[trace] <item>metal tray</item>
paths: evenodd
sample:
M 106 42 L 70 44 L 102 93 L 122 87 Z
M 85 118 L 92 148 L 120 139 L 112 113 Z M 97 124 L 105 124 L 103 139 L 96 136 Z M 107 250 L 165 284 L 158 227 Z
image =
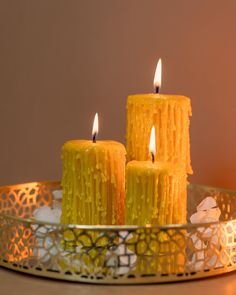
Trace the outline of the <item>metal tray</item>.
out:
M 54 201 L 54 191 L 60 189 L 60 182 L 36 182 L 10 186 L 0 187 L 0 265 L 7 268 L 34 275 L 63 280 L 92 283 L 113 284 L 127 284 L 154 283 L 191 280 L 226 273 L 236 269 L 236 192 L 223 189 L 191 184 L 188 188 L 188 217 L 194 213 L 199 202 L 207 196 L 211 196 L 216 200 L 221 212 L 221 218 L 220 222 L 192 224 L 157 226 L 96 226 L 66 225 L 40 222 L 33 219 L 32 214 L 35 209 L 47 205 L 51 206 Z

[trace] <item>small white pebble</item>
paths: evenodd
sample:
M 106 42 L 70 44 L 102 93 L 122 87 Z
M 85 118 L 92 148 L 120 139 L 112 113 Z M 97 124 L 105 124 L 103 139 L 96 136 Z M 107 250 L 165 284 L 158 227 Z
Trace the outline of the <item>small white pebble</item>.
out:
M 217 206 L 215 199 L 212 197 L 206 197 L 197 207 L 197 211 L 202 211 L 207 210 L 213 208 Z
M 222 235 L 221 230 L 219 233 L 219 227 L 216 223 L 216 225 L 211 225 L 211 227 L 198 227 L 197 230 L 198 234 L 190 235 L 193 242 L 194 246 L 197 251 L 194 250 L 194 254 L 192 258 L 189 262 L 189 266 L 196 270 L 202 270 L 206 267 L 217 267 L 222 265 L 221 262 L 217 261 L 217 255 L 212 252 L 211 248 L 216 248 L 220 247 L 220 241 L 222 237 L 224 240 L 224 235 Z M 197 212 L 193 214 L 190 218 L 191 223 L 201 223 L 218 222 L 221 214 L 220 210 L 217 206 L 215 199 L 211 197 L 206 197 L 197 207 Z M 223 258 L 225 262 L 227 257 L 226 253 Z M 207 266 L 204 264 L 207 263 Z
M 121 265 L 126 265 L 130 263 L 129 267 L 130 266 L 133 266 L 135 263 L 137 259 L 137 256 L 123 244 L 122 244 L 120 245 L 119 245 L 116 251 L 117 255 L 121 256 L 120 257 L 120 261 Z M 130 257 L 130 261 L 128 257 L 128 255 Z
M 53 200 L 52 207 L 53 209 L 60 208 L 61 210 L 62 206 L 61 200 Z
M 201 238 L 206 239 L 210 239 L 214 236 L 217 235 L 218 230 L 218 226 L 216 225 L 212 225 L 209 227 L 198 227 L 198 229 L 197 229 L 201 236 Z
M 203 223 L 204 221 L 205 215 L 205 211 L 201 211 L 194 213 L 190 218 L 190 220 L 192 224 L 199 223 Z
M 130 234 L 128 231 L 119 231 L 119 236 L 122 237 L 121 240 L 122 243 L 123 239 L 127 241 L 131 239 L 132 239 L 133 236 L 131 232 Z
M 60 223 L 61 210 L 58 208 L 52 209 L 48 206 L 44 206 L 37 209 L 33 212 L 33 216 L 36 220 L 41 221 L 53 223 Z
M 204 222 L 218 222 L 219 220 L 219 218 L 221 214 L 221 212 L 219 208 L 211 208 L 213 209 L 209 209 L 204 212 L 206 212 L 206 216 L 205 217 Z
M 191 223 L 203 223 L 214 222 L 218 222 L 221 214 L 221 212 L 219 208 L 213 208 L 203 211 L 199 211 L 193 214 L 190 218 Z
M 41 207 L 37 209 L 33 212 L 33 217 L 37 220 L 39 221 L 52 222 L 53 219 L 54 221 L 54 216 L 50 207 L 48 206 L 44 206 L 42 207 Z
M 135 265 L 137 259 L 137 255 L 126 247 L 124 244 L 120 244 L 114 252 L 110 251 L 109 250 L 106 254 L 107 260 L 107 265 L 115 267 L 117 267 L 119 260 L 120 266 L 117 268 L 116 273 L 117 274 L 125 274 L 129 272 Z
M 53 193 L 54 199 L 58 200 L 62 199 L 62 190 L 54 190 Z
M 57 220 L 57 221 L 55 222 L 60 223 L 61 213 L 62 215 L 62 209 L 58 207 L 53 209 L 52 210 L 52 211 L 54 215 Z

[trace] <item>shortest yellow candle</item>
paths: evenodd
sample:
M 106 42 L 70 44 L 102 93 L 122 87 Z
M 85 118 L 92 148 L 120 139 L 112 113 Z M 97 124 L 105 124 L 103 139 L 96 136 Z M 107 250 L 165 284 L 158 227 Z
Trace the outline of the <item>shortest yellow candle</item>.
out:
M 168 163 L 145 161 L 132 161 L 127 164 L 126 173 L 126 224 L 131 225 L 140 225 L 155 224 L 159 225 L 170 224 L 181 224 L 186 222 L 187 202 L 187 178 L 185 170 L 178 166 Z
M 187 203 L 187 177 L 185 167 L 171 163 L 159 162 L 155 162 L 155 155 L 156 151 L 155 140 L 155 129 L 153 125 L 151 132 L 149 148 L 152 161 L 132 161 L 127 164 L 126 173 L 126 224 L 133 225 L 155 225 L 178 224 L 186 223 Z M 181 250 L 184 246 L 184 238 L 185 233 L 182 231 L 169 230 L 168 232 L 156 229 L 155 231 L 145 231 L 140 243 L 141 236 L 134 236 L 130 243 L 130 250 L 135 251 L 138 257 L 136 269 L 143 273 L 151 274 L 156 272 L 165 273 L 171 273 L 182 272 L 185 260 L 185 255 Z
M 186 175 L 185 170 L 175 166 L 170 163 L 166 163 L 146 161 L 132 161 L 128 163 L 126 170 L 126 224 L 131 225 L 150 225 L 181 224 L 186 223 L 186 198 L 187 194 L 186 189 Z M 152 274 L 153 272 L 166 273 L 170 273 L 182 272 L 185 259 L 184 254 L 180 251 L 180 247 L 184 247 L 184 241 L 183 237 L 185 233 L 179 234 L 173 230 L 168 232 L 170 236 L 162 231 L 158 234 L 154 230 L 153 235 L 149 232 L 142 236 L 145 242 L 141 242 L 137 236 L 130 241 L 131 245 L 129 250 L 136 251 L 138 258 L 136 267 L 141 273 Z M 132 246 L 132 242 L 136 247 Z

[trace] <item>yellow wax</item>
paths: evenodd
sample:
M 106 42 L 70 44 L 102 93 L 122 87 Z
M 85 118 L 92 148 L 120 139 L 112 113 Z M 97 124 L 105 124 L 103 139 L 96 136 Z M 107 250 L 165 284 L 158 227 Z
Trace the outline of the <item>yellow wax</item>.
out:
M 145 161 L 132 161 L 127 164 L 126 171 L 126 205 L 125 220 L 127 225 L 153 225 L 182 224 L 186 223 L 187 203 L 187 176 L 184 168 L 168 163 Z M 185 243 L 184 234 L 186 233 L 182 230 L 176 230 L 172 229 L 168 231 L 155 230 L 149 231 L 147 226 L 147 231 L 140 232 L 140 235 L 135 235 L 129 242 L 129 249 L 137 254 L 137 260 L 136 269 L 142 273 L 151 274 L 156 272 L 163 273 L 174 273 L 183 272 L 185 261 L 185 255 L 183 251 Z
M 169 162 L 185 166 L 187 173 L 192 173 L 190 158 L 189 117 L 192 113 L 190 99 L 184 96 L 157 94 L 140 94 L 129 96 L 127 102 L 127 129 L 126 133 L 127 149 L 127 160 L 129 161 L 133 160 L 144 161 L 149 159 L 149 148 L 150 132 L 153 125 L 155 126 L 156 134 L 156 158 L 162 162 Z
M 125 158 L 126 152 L 124 146 L 120 143 L 113 141 L 98 141 L 94 144 L 92 141 L 80 140 L 73 140 L 65 143 L 62 148 L 62 163 L 63 167 L 62 180 L 63 195 L 62 204 L 62 213 L 61 222 L 65 224 L 81 224 L 96 225 L 98 224 L 105 225 L 124 224 L 125 177 Z
M 186 223 L 187 201 L 187 177 L 185 171 L 181 168 L 170 163 L 166 163 L 146 161 L 132 161 L 127 164 L 126 171 L 126 207 L 125 220 L 127 225 L 140 225 L 155 224 L 159 225 L 172 224 L 181 224 Z

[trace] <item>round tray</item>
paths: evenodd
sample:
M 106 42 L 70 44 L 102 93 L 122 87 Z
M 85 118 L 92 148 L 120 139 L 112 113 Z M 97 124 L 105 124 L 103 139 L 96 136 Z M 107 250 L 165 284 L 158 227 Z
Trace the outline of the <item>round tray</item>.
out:
M 195 224 L 156 226 L 93 226 L 65 225 L 41 222 L 32 219 L 32 214 L 35 209 L 46 205 L 51 207 L 54 203 L 54 190 L 60 190 L 60 182 L 36 182 L 11 186 L 0 187 L 0 265 L 7 268 L 34 275 L 58 279 L 81 282 L 109 284 L 130 284 L 179 281 L 201 278 L 229 272 L 236 269 L 236 192 L 223 189 L 190 184 L 188 188 L 188 218 L 196 211 L 196 207 L 206 196 L 212 196 L 216 201 L 221 213 L 220 222 Z

